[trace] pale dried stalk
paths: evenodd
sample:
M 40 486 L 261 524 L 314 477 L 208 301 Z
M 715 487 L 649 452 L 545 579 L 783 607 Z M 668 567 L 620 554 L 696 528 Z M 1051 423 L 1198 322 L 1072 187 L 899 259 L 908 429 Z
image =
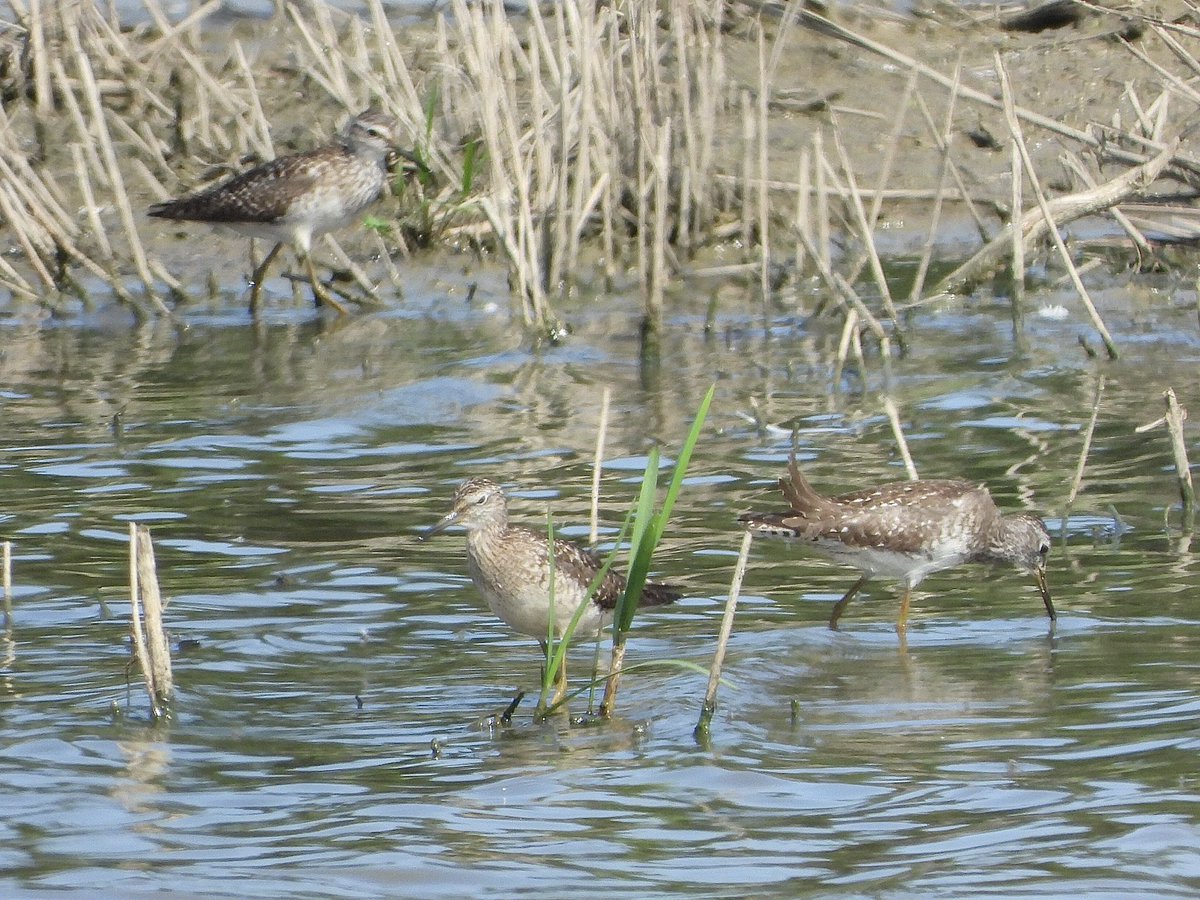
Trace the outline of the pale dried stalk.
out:
M 1143 254 L 1150 255 L 1155 251 L 1149 241 L 1123 211 L 1120 207 L 1114 206 L 1108 211 L 1127 234 L 1130 239 Z M 1089 189 L 1097 188 L 1097 182 L 1085 165 L 1075 154 L 1064 154 L 1061 158 L 1064 163 Z
M 1165 416 L 1151 423 L 1137 427 L 1134 433 L 1143 433 L 1165 424 L 1168 428 L 1177 480 L 1186 522 L 1192 518 L 1195 508 L 1195 493 L 1183 429 L 1183 423 L 1187 416 L 1187 410 L 1179 404 L 1173 388 L 1169 388 L 1162 393 L 1167 409 Z
M 723 664 L 732 630 L 753 537 L 750 531 L 745 531 L 743 537 L 723 615 L 704 700 L 694 735 L 698 741 L 704 741 L 708 736 L 711 720 L 716 710 L 716 701 Z
M 884 397 L 882 401 L 883 407 L 888 418 L 909 478 L 912 482 L 920 479 L 910 453 L 904 433 L 901 425 L 897 406 L 891 397 Z
M 594 459 L 591 495 L 591 506 L 589 536 L 589 544 L 594 547 L 597 543 L 599 538 L 598 510 L 604 447 L 607 433 L 611 394 L 611 387 L 606 385 L 602 392 L 600 416 L 598 425 Z
M 85 162 L 83 150 L 78 143 L 72 143 L 70 149 L 77 179 L 84 201 L 83 208 L 91 229 L 91 236 L 98 244 L 103 255 L 107 259 L 111 259 L 113 255 L 112 247 L 108 240 L 107 233 L 99 217 L 99 210 Z
M 657 129 L 659 139 L 655 156 L 652 161 L 653 183 L 653 208 L 651 258 L 650 283 L 646 298 L 645 324 L 648 331 L 658 332 L 661 328 L 664 290 L 667 279 L 667 240 L 666 229 L 670 167 L 670 153 L 672 130 L 672 121 L 667 117 Z
M 131 603 L 131 631 L 136 657 L 144 677 L 151 710 L 151 717 L 157 721 L 163 714 L 163 706 L 169 699 L 171 687 L 169 652 L 167 653 L 166 682 L 158 681 L 163 672 L 161 662 L 155 657 L 153 648 L 165 642 L 165 637 L 162 633 L 161 610 L 158 616 L 158 637 L 153 639 L 148 604 L 157 602 L 158 594 L 152 552 L 147 566 L 144 557 L 141 535 L 146 530 L 130 521 L 129 526 L 129 552 Z M 148 600 L 145 608 L 142 599 L 152 596 L 154 600 Z
M 798 161 L 798 172 L 796 188 L 796 230 L 805 238 L 796 240 L 794 251 L 794 269 L 798 276 L 803 272 L 806 261 L 805 243 L 815 245 L 812 235 L 812 217 L 810 200 L 812 187 L 810 182 L 811 160 L 807 146 L 801 149 Z
M 1056 198 L 1046 202 L 1051 220 L 1063 225 L 1078 218 L 1106 210 L 1130 197 L 1140 195 L 1158 176 L 1172 159 L 1173 148 L 1169 147 L 1150 162 L 1130 170 L 1095 189 Z M 1011 256 L 1011 229 L 1018 229 L 1027 250 L 1032 247 L 1050 230 L 1046 215 L 1040 207 L 1014 217 L 1005 230 L 942 280 L 934 290 L 935 294 L 961 292 L 986 277 Z
M 1051 212 L 1027 149 L 1019 121 L 1015 115 L 1010 82 L 998 52 L 993 58 L 999 75 L 1005 103 L 1005 117 L 1015 144 L 1019 151 L 1023 165 L 1029 178 L 1039 207 L 1045 220 L 1047 229 L 1071 278 L 1074 286 L 1106 348 L 1110 359 L 1115 359 L 1119 356 L 1116 347 L 1080 277 Z
M 958 93 L 957 88 L 961 67 L 961 62 L 955 66 L 955 87 L 951 91 L 942 130 L 938 142 L 941 155 L 941 162 L 937 190 L 930 216 L 929 226 L 909 297 L 909 304 L 917 302 L 921 296 L 932 258 L 947 190 L 948 182 L 953 167 L 949 137 L 951 132 Z
M 168 639 L 162 616 L 167 604 L 161 597 L 157 575 L 155 557 L 149 530 L 140 525 L 137 529 L 138 553 L 138 578 L 146 630 L 147 646 L 154 671 L 153 677 L 156 694 L 162 702 L 166 702 L 173 693 L 173 677 Z
M 1022 231 L 1014 227 L 1010 231 L 1011 239 L 1011 261 L 1012 307 L 1014 316 L 1019 320 L 1021 305 L 1024 297 L 1025 277 L 1025 243 Z M 1010 163 L 1011 207 L 1010 222 L 1016 222 L 1023 209 L 1023 174 L 1020 151 L 1015 141 L 1011 144 Z
M 2 560 L 0 572 L 2 578 L 4 621 L 4 629 L 7 634 L 11 634 L 12 628 L 12 548 L 11 541 L 5 540 L 2 545 Z
M 896 310 L 887 283 L 881 260 L 875 247 L 873 230 L 867 218 L 866 213 L 849 158 L 840 139 L 840 133 L 835 122 L 834 135 L 834 142 L 851 197 L 850 207 L 853 213 L 860 232 L 863 246 L 868 255 L 872 274 L 881 297 L 885 310 L 893 324 L 897 338 L 900 339 L 900 326 Z
M 1082 449 L 1066 503 L 1066 508 L 1070 509 L 1079 492 L 1092 442 L 1102 396 L 1105 386 L 1105 376 L 1101 375 L 1098 381 L 1090 419 L 1084 433 Z
M 769 134 L 768 101 L 770 89 L 767 72 L 763 30 L 760 22 L 757 32 L 757 43 L 759 62 L 759 85 L 757 103 L 757 151 L 757 170 L 760 180 L 757 193 L 757 223 L 759 243 L 760 273 L 760 291 L 764 306 L 769 299 L 771 282 L 770 271 L 769 194 L 764 182 L 769 175 Z

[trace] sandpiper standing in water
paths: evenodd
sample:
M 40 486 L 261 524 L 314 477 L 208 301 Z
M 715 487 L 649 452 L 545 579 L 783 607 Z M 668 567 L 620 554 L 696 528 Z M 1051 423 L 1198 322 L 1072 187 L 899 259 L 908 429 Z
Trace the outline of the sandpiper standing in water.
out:
M 834 630 L 848 602 L 875 575 L 900 581 L 904 588 L 896 631 L 904 636 L 912 590 L 929 574 L 967 562 L 1007 563 L 1034 574 L 1052 627 L 1056 617 L 1046 581 L 1045 566 L 1052 540 L 1042 520 L 1028 513 L 1003 516 L 984 485 L 961 480 L 927 480 L 893 483 L 830 497 L 819 494 L 801 472 L 793 455 L 780 486 L 792 509 L 780 512 L 743 514 L 739 519 L 753 534 L 804 541 L 822 555 L 860 570 L 861 576 L 834 606 L 828 626 Z
M 335 142 L 315 149 L 274 159 L 193 195 L 152 205 L 147 212 L 152 217 L 225 226 L 252 237 L 271 239 L 275 245 L 252 274 L 251 309 L 256 308 L 265 273 L 285 242 L 291 242 L 307 268 L 315 300 L 346 314 L 346 307 L 332 295 L 317 276 L 311 257 L 311 243 L 316 236 L 354 223 L 365 208 L 376 200 L 387 184 L 387 158 L 398 140 L 399 124 L 393 117 L 371 108 L 351 120 Z
M 471 578 L 492 612 L 517 632 L 537 638 L 544 654 L 551 623 L 550 588 L 550 543 L 546 532 L 509 524 L 506 496 L 500 486 L 489 479 L 472 477 L 456 490 L 450 512 L 419 536 L 424 541 L 455 523 L 466 529 L 467 568 Z M 576 628 L 575 635 L 593 635 L 612 623 L 616 604 L 626 588 L 626 578 L 610 567 L 593 596 L 587 590 L 603 564 L 598 556 L 569 541 L 555 538 L 553 545 L 555 579 L 554 584 L 553 628 L 559 640 L 581 604 L 588 604 Z M 646 581 L 640 603 L 651 606 L 668 604 L 679 598 L 680 592 L 672 586 Z M 560 701 L 566 692 L 565 664 L 560 670 L 552 706 Z

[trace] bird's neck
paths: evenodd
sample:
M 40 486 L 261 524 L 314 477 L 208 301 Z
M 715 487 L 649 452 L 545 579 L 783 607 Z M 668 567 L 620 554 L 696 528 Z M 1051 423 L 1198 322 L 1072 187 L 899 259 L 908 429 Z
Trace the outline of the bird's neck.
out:
M 1007 562 L 1012 560 L 1012 549 L 1015 545 L 1015 534 L 1016 522 L 1012 517 L 996 516 L 987 531 L 985 544 L 980 555 L 980 561 L 991 562 Z
M 469 528 L 467 532 L 467 542 L 469 547 L 477 549 L 485 549 L 496 545 L 501 542 L 508 529 L 507 516 L 488 519 Z

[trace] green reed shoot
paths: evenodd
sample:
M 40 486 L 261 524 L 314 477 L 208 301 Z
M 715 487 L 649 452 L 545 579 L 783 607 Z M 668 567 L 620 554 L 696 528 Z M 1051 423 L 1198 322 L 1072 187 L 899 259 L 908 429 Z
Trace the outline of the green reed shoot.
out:
M 600 710 L 602 716 L 610 716 L 614 706 L 624 658 L 626 637 L 639 604 L 654 553 L 660 541 L 682 486 L 692 454 L 697 443 L 715 392 L 713 383 L 701 402 L 688 435 L 680 451 L 661 509 L 655 512 L 654 501 L 657 485 L 659 455 L 656 448 L 650 452 L 634 517 L 631 544 L 631 559 L 626 589 L 617 604 L 613 624 L 613 649 L 608 682 Z
M 550 691 L 565 663 L 566 655 L 579 622 L 587 606 L 586 602 L 579 605 L 563 632 L 561 639 L 555 640 L 555 554 L 550 552 L 550 568 L 549 597 L 550 609 L 547 638 L 545 644 L 545 660 L 541 689 L 534 718 L 543 719 L 574 694 L 569 692 L 559 701 L 553 704 L 546 704 Z M 588 586 L 586 595 L 589 599 L 595 595 L 614 562 L 616 557 L 615 550 L 624 542 L 633 516 L 632 511 L 627 515 L 614 545 L 614 550 L 607 555 L 601 567 Z M 552 518 L 548 516 L 548 539 L 552 548 L 555 538 Z M 591 687 L 597 682 L 594 678 L 589 684 L 575 693 Z

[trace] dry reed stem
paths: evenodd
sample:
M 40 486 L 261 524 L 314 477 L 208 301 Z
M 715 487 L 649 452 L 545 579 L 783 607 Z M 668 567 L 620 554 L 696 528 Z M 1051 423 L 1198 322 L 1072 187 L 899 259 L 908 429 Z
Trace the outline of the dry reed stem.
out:
M 846 313 L 835 359 L 835 365 L 832 377 L 832 382 L 836 388 L 840 383 L 843 371 L 850 352 L 852 341 L 857 333 L 858 317 L 857 311 L 851 308 Z
M 1089 455 L 1099 411 L 1101 400 L 1105 386 L 1105 377 L 1102 373 L 1098 380 L 1090 419 L 1084 433 L 1080 457 L 1072 482 L 1066 504 L 1067 511 L 1069 511 L 1077 496 L 1081 486 L 1088 456 Z M 1065 529 L 1066 513 L 1064 513 L 1064 531 Z
M 941 159 L 938 181 L 937 191 L 930 214 L 930 221 L 908 300 L 909 304 L 915 303 L 921 296 L 930 266 L 939 228 L 949 180 L 953 166 L 949 136 L 953 125 L 953 117 L 956 110 L 957 90 L 961 69 L 961 57 L 955 68 L 955 83 L 949 97 L 942 130 L 937 138 Z M 923 110 L 927 112 L 922 99 L 918 97 Z
M 835 123 L 833 135 L 834 142 L 851 197 L 850 207 L 860 232 L 862 244 L 868 256 L 871 270 L 885 310 L 893 325 L 895 336 L 903 349 L 903 339 L 897 314 L 886 279 L 881 260 L 874 243 L 873 229 L 868 220 L 851 163 L 840 138 L 840 131 Z
M 670 154 L 672 130 L 672 121 L 668 116 L 657 129 L 659 138 L 656 152 L 652 160 L 653 186 L 652 222 L 651 231 L 653 238 L 651 249 L 650 287 L 646 297 L 645 320 L 646 331 L 653 333 L 661 330 L 664 291 L 667 279 L 667 213 L 670 166 Z
M 113 193 L 113 198 L 125 230 L 128 246 L 132 254 L 135 267 L 150 296 L 151 301 L 162 314 L 170 316 L 170 312 L 154 292 L 153 280 L 140 239 L 124 185 L 100 96 L 90 63 L 76 34 L 73 43 L 77 73 L 82 83 L 84 97 L 91 109 L 94 138 L 98 142 L 105 172 Z
M 756 110 L 757 114 L 757 170 L 759 177 L 757 196 L 757 225 L 759 244 L 760 272 L 760 290 L 765 309 L 771 290 L 770 264 L 769 193 L 765 183 L 769 175 L 769 138 L 768 99 L 770 90 L 767 72 L 763 30 L 760 24 L 756 31 L 759 65 L 758 69 L 759 81 Z
M 1019 321 L 1024 294 L 1026 265 L 1025 260 L 1025 243 L 1022 230 L 1012 226 L 1009 232 L 1011 236 L 1011 279 L 1012 307 L 1014 318 Z M 1010 148 L 1011 223 L 1015 223 L 1021 215 L 1024 208 L 1023 197 L 1024 178 L 1021 160 L 1021 152 L 1014 140 Z
M 813 135 L 813 161 L 816 177 L 816 204 L 817 244 L 809 251 L 815 255 L 819 271 L 828 280 L 824 273 L 832 271 L 832 246 L 830 222 L 831 213 L 826 175 L 827 169 L 823 146 L 823 132 L 819 130 Z
M 131 522 L 129 526 L 130 547 L 131 629 L 137 658 L 144 677 L 151 707 L 151 717 L 156 720 L 162 717 L 164 707 L 170 700 L 173 689 L 173 681 L 169 647 L 162 619 L 163 604 L 159 591 L 153 549 L 148 529 Z
M 738 601 L 747 566 L 749 553 L 753 538 L 751 531 L 745 531 L 743 537 L 720 627 L 705 696 L 698 722 L 693 734 L 695 739 L 700 743 L 708 739 L 711 720 L 717 708 L 716 702 L 724 660 L 731 635 Z
M 882 201 L 904 201 L 921 202 L 937 200 L 941 192 L 942 199 L 948 202 L 977 203 L 959 190 L 944 191 L 940 192 L 935 188 L 902 188 L 886 189 L 860 188 L 860 196 L 874 200 L 877 196 Z M 803 192 L 815 197 L 817 190 L 810 177 L 803 185 L 798 181 L 790 181 L 778 179 L 768 179 L 764 184 L 770 190 L 799 194 Z M 717 183 L 732 184 L 741 184 L 741 176 L 717 173 L 713 177 Z M 841 191 L 835 186 L 826 190 L 830 196 L 846 201 L 851 198 L 848 190 Z M 753 179 L 751 185 L 756 186 L 759 180 Z M 809 152 L 807 148 L 803 148 L 801 154 Z
M 137 529 L 138 550 L 139 584 L 147 634 L 147 644 L 155 671 L 154 680 L 157 693 L 165 702 L 173 693 L 173 679 L 168 638 L 162 616 L 168 603 L 161 597 L 157 575 L 154 552 L 149 530 L 143 526 Z
M 900 67 L 917 71 L 924 77 L 946 88 L 952 87 L 953 79 L 905 54 L 856 33 L 806 8 L 801 14 L 801 23 L 815 31 L 869 51 L 888 59 Z M 1072 139 L 1086 146 L 1102 151 L 1111 159 L 1135 165 L 1143 165 L 1151 160 L 1148 155 L 1126 150 L 1087 131 L 1075 128 L 1020 106 L 1013 106 L 1013 113 L 1019 120 Z M 1167 162 L 1170 167 L 1177 168 L 1186 176 L 1200 176 L 1200 159 L 1176 153 L 1177 147 L 1168 147 L 1148 141 L 1143 143 L 1156 153 L 1171 149 Z M 965 85 L 960 85 L 959 90 L 963 97 L 1000 111 L 1004 109 L 1003 101 Z
M 918 481 L 919 477 L 907 444 L 899 418 L 897 405 L 890 396 L 884 396 L 882 400 L 882 404 L 889 421 L 910 481 Z
M 1195 507 L 1195 493 L 1182 425 L 1187 416 L 1186 408 L 1179 404 L 1173 388 L 1168 388 L 1162 393 L 1167 408 L 1166 415 L 1155 421 L 1135 428 L 1135 433 L 1143 433 L 1165 424 L 1168 428 L 1177 480 L 1184 512 L 1185 522 L 1193 518 Z
M 967 187 L 962 173 L 958 165 L 954 162 L 952 146 L 948 137 L 937 126 L 923 94 L 917 92 L 916 97 L 917 104 L 927 128 L 938 148 L 947 160 L 951 176 L 954 180 L 958 193 L 955 198 L 965 204 L 979 234 L 984 241 L 989 240 L 989 230 L 983 216 L 978 209 L 977 204 Z M 951 87 L 952 97 L 956 100 L 961 94 L 961 73 L 957 68 Z
M 1148 240 L 1121 209 L 1114 205 L 1108 212 L 1123 229 L 1139 251 L 1147 256 L 1153 255 L 1154 249 Z M 1074 154 L 1064 154 L 1061 158 L 1065 166 L 1071 170 L 1084 184 L 1089 189 L 1094 189 L 1098 186 L 1095 179 L 1081 160 Z M 1014 205 L 1014 209 L 1021 208 Z
M 113 258 L 113 250 L 99 216 L 99 209 L 87 170 L 82 147 L 77 143 L 71 143 L 70 150 L 78 182 L 84 201 L 83 208 L 91 229 L 91 235 L 98 245 L 103 256 L 107 259 Z
M 601 406 L 594 457 L 591 491 L 591 503 L 589 537 L 589 545 L 595 546 L 599 538 L 598 510 L 604 447 L 607 433 L 611 396 L 611 387 L 606 385 L 603 390 L 601 400 Z
M 803 240 L 797 239 L 794 248 L 794 269 L 798 275 L 804 271 L 806 260 L 805 243 L 815 245 L 812 233 L 811 191 L 812 187 L 810 179 L 811 171 L 811 160 L 809 149 L 806 145 L 800 152 L 798 162 L 798 171 L 796 187 L 796 231 L 805 236 Z
M 1023 166 L 1030 180 L 1036 200 L 1045 220 L 1047 230 L 1058 251 L 1060 256 L 1070 275 L 1074 286 L 1106 348 L 1110 359 L 1117 359 L 1118 352 L 1114 343 L 1080 277 L 1044 195 L 1025 142 L 1020 123 L 1014 112 L 1015 106 L 1013 100 L 1011 85 L 998 51 L 994 55 L 994 65 L 999 76 L 1004 100 L 1005 117 L 1015 144 L 1020 154 Z
M 11 635 L 13 626 L 12 603 L 12 548 L 11 541 L 5 540 L 2 545 L 2 562 L 0 562 L 0 577 L 2 577 L 4 624 L 5 634 Z
M 749 188 L 754 178 L 754 155 L 752 151 L 755 140 L 755 121 L 750 91 L 741 91 L 742 146 L 743 150 L 741 164 L 741 181 L 743 188 L 740 193 L 740 210 L 738 218 L 741 230 L 741 243 L 748 253 L 753 244 L 753 229 L 754 217 L 751 205 L 751 192 Z
M 1150 162 L 1125 172 L 1095 189 L 1062 196 L 1046 202 L 1051 220 L 1063 225 L 1082 217 L 1106 210 L 1132 196 L 1137 196 L 1150 186 L 1171 160 L 1173 149 L 1169 147 Z M 963 292 L 987 276 L 1010 257 L 1012 237 L 1008 230 L 1016 229 L 1022 234 L 1025 249 L 1032 248 L 1049 230 L 1046 215 L 1039 206 L 1017 217 L 1016 213 L 1005 230 L 938 283 L 932 294 Z

